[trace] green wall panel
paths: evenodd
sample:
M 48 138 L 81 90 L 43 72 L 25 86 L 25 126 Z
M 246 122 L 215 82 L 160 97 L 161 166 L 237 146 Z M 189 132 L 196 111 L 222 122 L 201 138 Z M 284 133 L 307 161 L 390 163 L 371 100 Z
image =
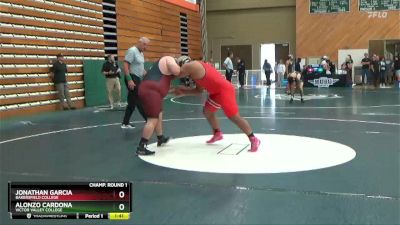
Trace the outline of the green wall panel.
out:
M 108 101 L 105 80 L 106 79 L 102 73 L 101 69 L 105 61 L 101 60 L 84 60 L 83 65 L 84 74 L 85 94 L 85 100 L 86 106 L 90 107 L 92 106 L 107 105 Z M 124 80 L 124 74 L 122 71 L 120 80 L 121 86 L 121 98 L 123 102 L 126 101 L 127 91 Z M 149 70 L 153 64 L 153 62 L 145 62 L 145 69 Z M 119 66 L 123 72 L 123 62 L 119 62 Z

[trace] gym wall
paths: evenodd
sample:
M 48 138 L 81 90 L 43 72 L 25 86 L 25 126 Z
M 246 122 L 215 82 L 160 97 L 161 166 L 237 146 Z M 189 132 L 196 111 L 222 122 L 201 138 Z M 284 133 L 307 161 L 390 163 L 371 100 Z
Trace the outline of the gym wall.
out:
M 240 45 L 252 45 L 252 65 L 247 65 L 247 69 L 260 69 L 260 52 L 261 44 L 268 43 L 289 43 L 291 53 L 295 55 L 296 45 L 296 20 L 296 0 L 254 0 L 250 1 L 234 0 L 207 0 L 207 22 L 208 48 L 208 58 L 212 58 L 214 62 L 219 62 L 221 55 L 221 46 Z
M 201 57 L 201 28 L 200 15 L 198 11 L 193 11 L 165 1 L 155 0 L 118 0 L 116 5 L 118 26 L 118 56 L 121 61 L 125 55 L 126 50 L 136 44 L 140 37 L 145 36 L 151 39 L 149 46 L 145 53 L 145 57 L 146 61 L 156 61 L 160 56 L 167 55 L 177 56 L 181 55 L 181 46 L 180 13 L 185 13 L 187 16 L 189 56 L 196 59 Z
M 70 90 L 70 95 L 76 107 L 85 107 L 85 89 L 84 76 L 102 76 L 100 69 L 94 74 L 86 74 L 83 70 L 83 60 L 99 60 L 99 65 L 104 59 L 103 0 L 0 0 L 0 119 L 43 112 L 55 111 L 58 107 L 58 100 L 53 83 L 49 76 L 51 61 L 55 60 L 58 53 L 64 53 L 69 72 L 67 78 Z M 135 44 L 140 36 L 148 36 L 152 41 L 149 48 L 145 54 L 146 61 L 153 61 L 163 55 L 180 55 L 180 12 L 186 13 L 188 18 L 188 43 L 189 55 L 195 58 L 201 57 L 200 22 L 199 12 L 179 6 L 179 2 L 184 2 L 184 0 L 116 0 L 118 56 L 123 57 L 127 49 Z M 99 92 L 106 92 L 102 88 Z
M 76 107 L 84 107 L 84 90 L 82 61 L 86 59 L 99 60 L 104 60 L 104 47 L 102 9 L 102 0 L 81 1 L 55 0 L 51 1 L 21 0 L 2 0 L 0 4 L 0 26 L 1 30 L 0 39 L 0 59 L 1 63 L 0 72 L 0 118 L 57 110 L 58 100 L 54 85 L 49 77 L 49 70 L 58 53 L 63 53 L 68 67 L 68 74 L 67 79 L 70 85 L 70 95 Z
M 367 12 L 360 12 L 358 8 L 358 0 L 351 0 L 350 12 L 344 13 L 320 14 L 309 14 L 309 0 L 298 0 L 296 7 L 296 28 L 297 56 L 302 58 L 309 57 L 320 57 L 327 54 L 335 63 L 338 59 L 338 49 L 368 49 L 369 45 L 369 40 L 396 39 L 400 39 L 400 11 L 387 11 L 387 18 L 380 18 L 376 15 L 373 19 Z

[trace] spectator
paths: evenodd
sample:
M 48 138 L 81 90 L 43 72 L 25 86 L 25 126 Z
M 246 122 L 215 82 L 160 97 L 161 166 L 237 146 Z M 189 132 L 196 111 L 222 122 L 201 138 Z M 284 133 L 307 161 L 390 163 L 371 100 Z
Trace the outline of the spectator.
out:
M 393 68 L 392 70 L 393 66 L 392 56 L 391 54 L 387 54 L 386 60 L 385 62 L 386 66 L 385 81 L 386 86 L 389 86 L 391 84 L 392 76 L 391 74 L 393 73 Z
M 376 88 L 378 87 L 379 77 L 379 58 L 375 53 L 372 58 L 372 60 L 370 64 L 370 70 L 373 76 L 373 81 L 375 89 Z
M 321 67 L 326 71 L 328 70 L 327 63 L 328 65 L 327 59 L 328 61 L 328 57 L 327 56 L 323 56 L 321 59 L 320 67 Z
M 353 61 L 351 55 L 347 55 L 347 56 L 344 63 L 342 65 L 342 70 L 343 68 L 346 72 L 346 86 L 351 87 L 352 87 L 352 77 Z
M 215 68 L 215 64 L 214 63 L 213 58 L 210 58 L 209 60 L 209 64 Z
M 141 37 L 136 45 L 128 49 L 125 56 L 124 63 L 125 79 L 125 83 L 128 89 L 128 95 L 127 100 L 128 104 L 126 108 L 121 128 L 126 129 L 131 129 L 136 127 L 130 124 L 130 118 L 134 111 L 136 106 L 143 118 L 147 121 L 147 118 L 145 114 L 142 106 L 140 103 L 138 95 L 138 89 L 140 85 L 142 79 L 146 72 L 144 69 L 144 55 L 143 53 L 146 49 L 150 41 L 147 37 Z
M 53 64 L 50 71 L 50 75 L 55 85 L 56 89 L 58 93 L 58 97 L 60 102 L 60 110 L 65 110 L 70 109 L 74 110 L 75 108 L 72 103 L 69 93 L 68 83 L 67 82 L 66 78 L 67 70 L 67 66 L 64 61 L 64 57 L 61 53 L 57 55 L 57 59 Z M 64 103 L 66 99 L 68 107 L 65 107 Z
M 277 67 L 277 71 L 278 77 L 277 82 L 278 82 L 277 86 L 280 87 L 282 86 L 284 78 L 285 70 L 285 64 L 284 64 L 282 59 L 280 59 L 280 62 Z
M 103 64 L 102 71 L 103 73 L 106 78 L 106 85 L 109 103 L 110 104 L 110 108 L 113 109 L 114 107 L 114 103 L 120 106 L 121 90 L 120 82 L 119 79 L 121 70 L 120 69 L 117 62 L 115 60 L 115 56 L 113 55 L 108 55 L 107 61 Z M 115 100 L 114 98 L 114 94 L 113 96 L 114 90 L 116 93 Z
M 321 59 L 320 67 L 321 66 L 323 66 L 327 64 L 328 57 L 327 56 L 323 56 Z
M 271 83 L 270 76 L 273 71 L 272 72 L 272 68 L 270 64 L 266 58 L 263 65 L 263 69 L 265 73 L 266 77 L 266 83 L 268 87 L 272 84 Z
M 386 66 L 385 57 L 381 56 L 383 57 L 380 57 L 379 65 L 380 81 L 380 88 L 385 88 L 385 82 Z
M 400 81 L 400 56 L 396 56 L 394 60 L 393 66 L 395 74 L 394 80 L 393 78 L 395 85 L 396 83 L 396 81 Z
M 303 80 L 304 78 L 307 74 L 307 65 L 303 65 L 303 67 L 301 73 Z
M 245 63 L 242 59 L 238 58 L 237 63 L 237 69 L 239 76 L 239 81 L 241 88 L 243 88 L 245 79 L 246 71 L 245 73 L 246 68 L 245 67 Z
M 301 58 L 297 58 L 297 60 L 295 64 L 295 71 L 301 73 L 302 69 L 301 71 L 301 61 L 302 59 Z
M 293 57 L 290 53 L 290 56 L 289 54 L 285 64 L 285 68 L 286 76 L 291 73 L 293 72 L 294 63 L 293 61 Z
M 369 57 L 368 53 L 366 53 L 365 52 L 364 57 L 361 62 L 362 66 L 362 84 L 365 85 L 367 84 L 367 79 L 369 76 L 369 72 L 371 60 Z
M 226 71 L 225 76 L 226 74 L 226 78 L 230 83 L 231 81 L 231 80 L 233 72 L 233 65 L 232 60 L 233 56 L 233 52 L 228 52 L 228 55 L 223 64 L 225 68 Z
M 327 67 L 329 70 L 329 74 L 334 75 L 336 74 L 336 66 L 332 61 L 328 59 L 327 62 L 327 66 L 329 67 Z

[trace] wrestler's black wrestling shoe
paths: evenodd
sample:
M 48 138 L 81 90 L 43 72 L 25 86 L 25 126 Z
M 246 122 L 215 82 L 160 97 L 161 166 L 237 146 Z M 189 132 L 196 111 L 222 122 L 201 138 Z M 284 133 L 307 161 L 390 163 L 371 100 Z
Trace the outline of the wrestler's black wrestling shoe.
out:
M 301 98 L 301 103 L 304 103 L 305 102 L 303 98 Z
M 150 151 L 145 147 L 147 146 L 141 146 L 137 147 L 137 149 L 136 154 L 139 155 L 152 155 L 156 153 L 151 151 Z
M 293 103 L 293 98 L 291 98 L 289 102 L 290 104 Z
M 157 145 L 157 147 L 159 147 L 169 142 L 170 138 L 171 137 L 161 136 L 162 137 L 158 138 Z

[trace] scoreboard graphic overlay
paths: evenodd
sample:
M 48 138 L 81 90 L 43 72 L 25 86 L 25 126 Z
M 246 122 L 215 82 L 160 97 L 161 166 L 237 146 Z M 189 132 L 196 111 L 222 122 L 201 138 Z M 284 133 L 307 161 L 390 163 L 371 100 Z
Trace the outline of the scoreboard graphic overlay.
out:
M 132 182 L 44 182 L 40 183 L 22 182 L 9 182 L 8 187 L 9 198 L 8 205 L 8 210 L 12 219 L 99 219 L 122 220 L 130 219 L 130 215 L 132 211 Z

